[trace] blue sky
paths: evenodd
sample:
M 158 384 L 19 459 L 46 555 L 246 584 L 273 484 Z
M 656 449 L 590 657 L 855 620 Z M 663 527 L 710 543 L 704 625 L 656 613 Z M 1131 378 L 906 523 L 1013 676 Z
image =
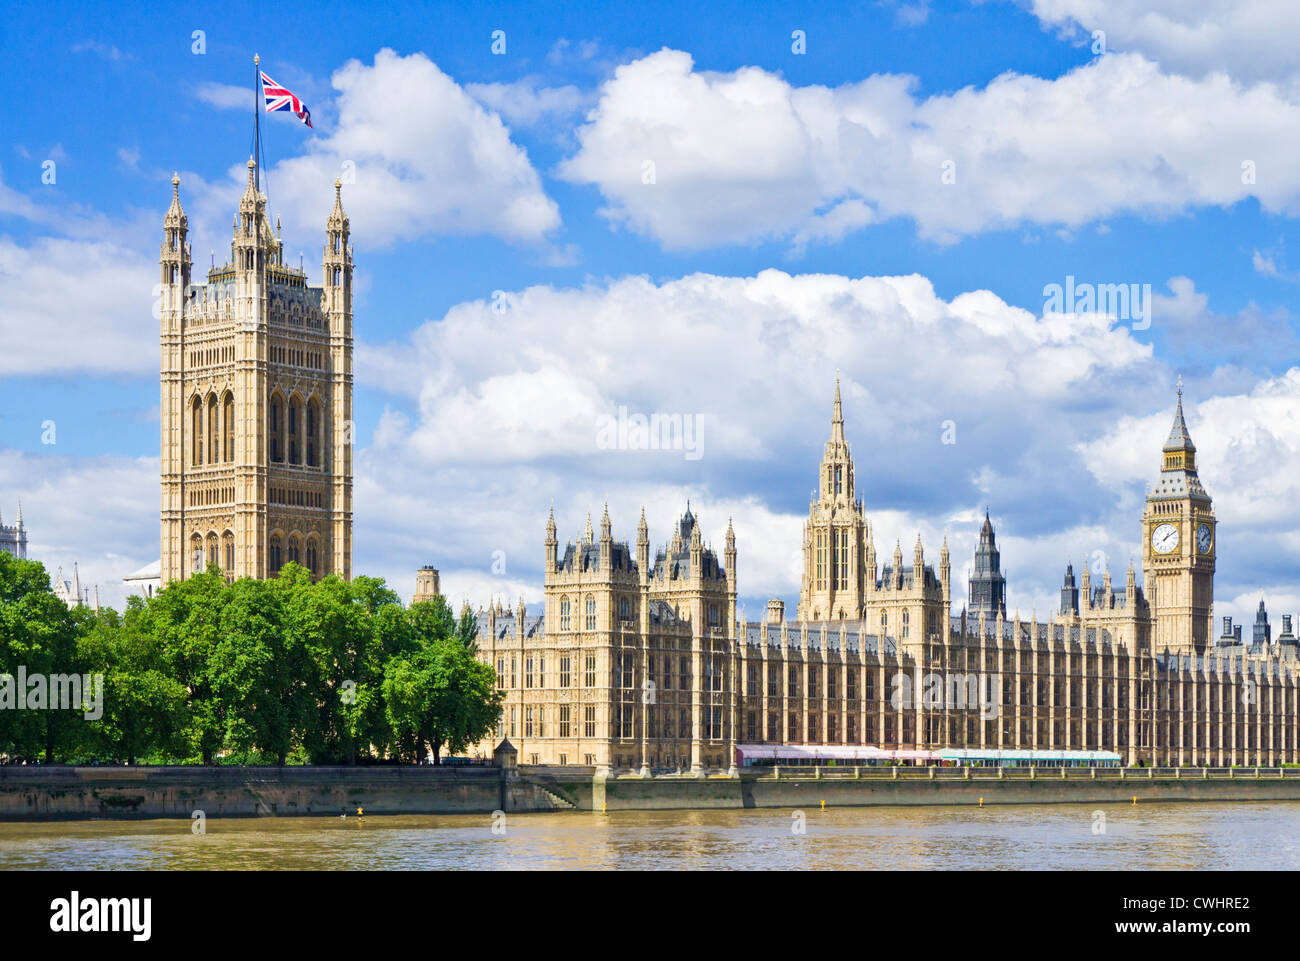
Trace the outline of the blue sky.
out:
M 270 205 L 315 278 L 331 182 L 346 161 L 357 171 L 344 193 L 358 248 L 356 570 L 384 575 L 408 593 L 419 564 L 437 565 L 453 598 L 539 596 L 542 522 L 553 500 L 563 541 L 608 499 L 617 537 L 631 537 L 643 502 L 656 540 L 689 497 L 715 542 L 734 516 L 740 551 L 740 591 L 753 614 L 766 596 L 795 597 L 800 527 L 826 435 L 835 369 L 844 378 L 847 430 L 878 542 L 949 539 L 957 558 L 968 557 L 986 503 L 999 526 L 1013 606 L 1046 612 L 1067 559 L 1111 568 L 1117 582 L 1139 549 L 1142 485 L 1155 479 L 1178 374 L 1221 526 L 1216 613 L 1244 615 L 1262 593 L 1278 614 L 1300 608 L 1296 495 L 1300 493 L 1300 354 L 1294 304 L 1300 85 L 1284 43 L 1296 15 L 1284 4 L 1154 3 L 1155 27 L 1123 2 L 987 3 L 469 5 L 140 7 L 16 4 L 0 45 L 7 71 L 0 159 L 0 335 L 0 513 L 22 497 L 34 557 L 82 571 L 115 601 L 121 575 L 157 556 L 157 327 L 150 311 L 160 221 L 179 170 L 197 269 L 224 249 L 251 142 L 252 56 L 312 107 L 314 131 L 283 114 L 263 118 Z M 598 449 L 593 420 L 618 408 L 701 416 L 703 457 Z M 1149 284 L 1155 301 L 1147 330 L 1120 318 L 1044 318 L 1044 286 L 1078 281 Z M 492 573 L 493 551 L 509 557 L 505 574 Z M 938 440 L 952 419 L 957 443 Z

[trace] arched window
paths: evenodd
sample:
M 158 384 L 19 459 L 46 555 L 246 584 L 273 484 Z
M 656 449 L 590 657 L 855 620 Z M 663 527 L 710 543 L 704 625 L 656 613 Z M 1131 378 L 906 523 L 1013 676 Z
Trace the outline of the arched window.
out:
M 213 532 L 208 534 L 207 542 L 208 548 L 208 564 L 215 566 L 220 566 L 220 556 L 217 535 Z
M 561 598 L 560 603 L 560 630 L 567 631 L 571 629 L 571 607 L 569 598 L 566 596 Z
M 316 398 L 312 398 L 308 404 L 306 412 L 307 419 L 306 428 L 306 462 L 308 466 L 315 467 L 319 466 L 319 435 L 321 419 L 320 414 L 320 403 Z
M 192 573 L 197 573 L 203 571 L 203 539 L 201 534 L 195 532 L 192 536 L 191 540 L 190 561 Z
M 215 394 L 210 394 L 207 401 L 208 414 L 207 421 L 207 439 L 208 443 L 207 464 L 214 464 L 219 462 L 219 441 L 220 435 L 218 427 L 218 413 L 217 400 Z
M 273 535 L 270 540 L 268 551 L 268 569 L 271 574 L 277 574 L 282 566 L 282 556 L 281 541 L 279 535 Z
M 224 431 L 224 461 L 231 464 L 234 459 L 235 437 L 234 414 L 234 401 L 232 392 L 227 391 L 223 400 L 223 406 L 222 419 Z
M 233 574 L 235 563 L 235 551 L 234 536 L 232 532 L 227 531 L 223 533 L 224 559 L 224 569 L 229 577 Z
M 270 403 L 269 417 L 270 458 L 274 462 L 283 462 L 283 428 L 285 415 L 283 399 L 277 394 L 272 396 Z
M 296 396 L 290 399 L 288 414 L 288 463 L 297 464 L 301 463 L 300 454 L 301 439 L 300 435 L 302 411 L 300 398 Z
M 199 466 L 202 461 L 202 426 L 203 422 L 201 401 L 199 397 L 195 396 L 192 402 L 192 466 Z
M 291 535 L 288 542 L 288 561 L 294 563 L 301 563 L 300 550 L 300 541 L 297 535 Z
M 586 630 L 596 630 L 596 601 L 593 596 L 588 595 L 585 601 Z
M 631 606 L 628 598 L 624 597 L 620 599 L 620 620 L 627 621 L 631 619 Z
M 314 575 L 318 573 L 318 548 L 315 539 L 308 541 L 306 548 L 306 566 L 310 572 Z

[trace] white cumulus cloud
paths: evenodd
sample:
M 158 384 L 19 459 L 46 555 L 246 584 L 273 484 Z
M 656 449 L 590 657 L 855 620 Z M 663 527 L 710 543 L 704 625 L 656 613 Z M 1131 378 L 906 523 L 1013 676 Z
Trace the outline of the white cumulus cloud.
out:
M 562 177 L 600 189 L 607 219 L 677 250 L 790 238 L 796 249 L 819 239 L 834 239 L 879 219 L 910 217 L 924 236 L 941 241 L 1024 224 L 1075 227 L 1126 212 L 1162 216 L 1199 206 L 1228 205 L 1253 196 L 1268 210 L 1293 215 L 1300 206 L 1300 173 L 1287 159 L 1300 150 L 1300 104 L 1271 84 L 1244 87 L 1221 73 L 1195 79 L 1165 73 L 1141 54 L 1110 54 L 1052 80 L 1006 72 L 986 85 L 918 99 L 912 76 L 878 75 L 837 87 L 794 87 L 778 74 L 752 66 L 729 72 L 697 71 L 689 53 L 666 49 L 619 67 L 600 89 L 600 99 L 577 134 L 579 148 L 559 167 Z M 1242 164 L 1250 161 L 1257 176 L 1244 178 Z

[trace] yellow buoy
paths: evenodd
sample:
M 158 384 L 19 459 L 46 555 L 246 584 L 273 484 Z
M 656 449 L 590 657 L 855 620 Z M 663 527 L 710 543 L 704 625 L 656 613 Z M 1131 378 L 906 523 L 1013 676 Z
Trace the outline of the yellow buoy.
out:
M 823 798 L 820 802 L 822 812 L 823 811 L 824 811 L 826 806 L 826 802 Z
M 982 796 L 980 799 L 979 797 L 979 805 L 982 809 L 983 800 Z

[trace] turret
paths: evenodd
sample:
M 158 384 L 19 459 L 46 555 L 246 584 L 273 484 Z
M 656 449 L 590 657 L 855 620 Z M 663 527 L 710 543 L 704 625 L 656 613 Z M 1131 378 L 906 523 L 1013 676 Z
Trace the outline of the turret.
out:
M 647 582 L 650 574 L 648 528 L 643 504 L 637 530 L 637 561 L 640 580 L 643 587 Z
M 163 237 L 160 249 L 160 263 L 162 292 L 161 315 L 163 333 L 179 334 L 180 319 L 184 308 L 184 299 L 191 280 L 191 257 L 190 246 L 187 240 L 188 222 L 179 199 L 179 176 L 174 173 L 172 178 L 173 198 L 164 218 Z
M 1079 591 L 1076 585 L 1075 577 L 1072 567 L 1072 563 L 1068 563 L 1064 577 L 1061 593 L 1060 613 L 1064 616 L 1079 613 Z
M 600 538 L 600 560 L 601 570 L 608 573 L 612 570 L 612 549 L 613 545 L 612 534 L 612 526 L 608 511 L 607 501 L 603 509 Z
M 557 529 L 552 505 L 550 510 L 546 527 L 545 551 L 544 568 L 543 566 L 544 579 L 548 580 L 555 573 L 557 546 Z
M 943 598 L 943 630 L 947 630 L 951 612 L 950 576 L 951 570 L 949 549 L 945 535 L 941 546 L 940 563 L 940 575 Z
M 341 181 L 336 179 L 334 184 L 336 193 L 335 201 L 326 225 L 326 240 L 323 256 L 325 309 L 331 318 L 331 327 L 339 326 L 335 332 L 345 337 L 351 337 L 351 283 L 354 266 L 352 250 L 349 243 L 350 225 L 341 203 Z

